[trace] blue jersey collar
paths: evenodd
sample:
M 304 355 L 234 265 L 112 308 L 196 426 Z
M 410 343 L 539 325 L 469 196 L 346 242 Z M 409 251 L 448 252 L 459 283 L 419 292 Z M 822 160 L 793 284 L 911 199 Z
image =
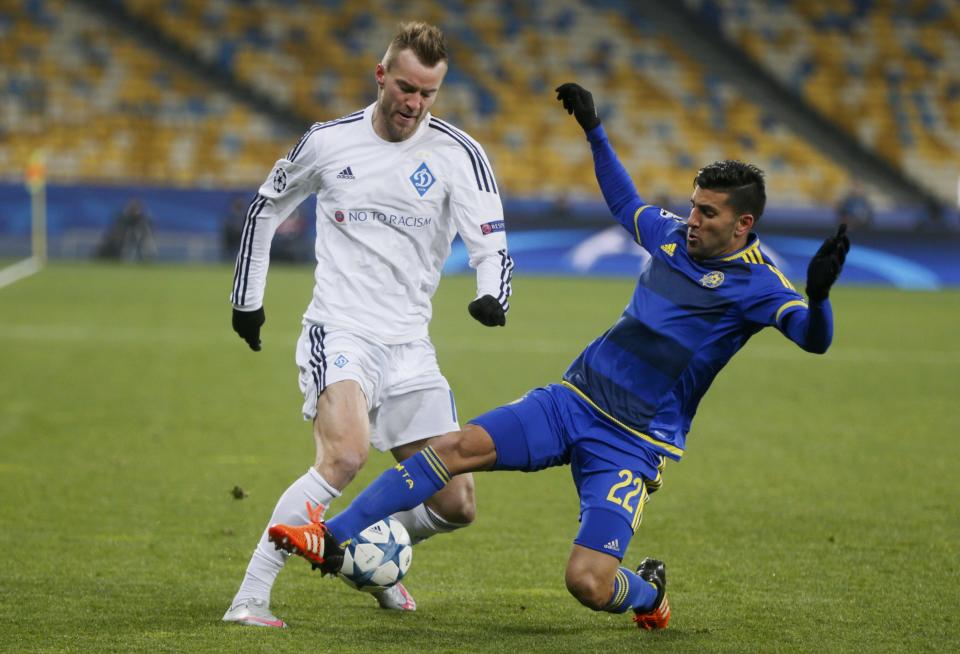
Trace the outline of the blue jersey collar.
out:
M 718 261 L 729 262 L 739 260 L 746 261 L 752 263 L 763 263 L 762 256 L 760 252 L 760 241 L 759 237 L 755 232 L 751 232 L 748 236 L 747 243 L 743 248 L 733 253 L 712 259 L 707 261 Z

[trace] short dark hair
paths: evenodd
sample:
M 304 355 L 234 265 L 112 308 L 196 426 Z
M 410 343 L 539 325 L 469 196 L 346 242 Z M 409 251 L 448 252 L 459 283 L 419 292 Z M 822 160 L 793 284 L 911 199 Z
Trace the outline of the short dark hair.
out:
M 445 36 L 438 27 L 424 22 L 415 21 L 400 24 L 396 35 L 393 39 L 384 57 L 383 63 L 386 70 L 390 69 L 397 54 L 406 49 L 410 49 L 423 65 L 432 68 L 440 62 L 448 60 Z
M 729 203 L 739 215 L 749 213 L 758 221 L 764 211 L 766 199 L 764 175 L 763 171 L 755 165 L 736 160 L 721 160 L 710 164 L 699 170 L 694 180 L 694 185 L 704 189 L 728 193 Z

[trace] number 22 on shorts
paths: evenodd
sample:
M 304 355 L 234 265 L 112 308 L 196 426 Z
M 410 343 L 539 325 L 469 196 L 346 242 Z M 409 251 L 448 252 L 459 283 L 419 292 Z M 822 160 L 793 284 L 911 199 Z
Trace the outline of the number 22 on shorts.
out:
M 632 515 L 631 527 L 634 531 L 639 525 L 642 518 L 642 511 L 648 497 L 644 478 L 633 474 L 630 470 L 623 469 L 617 475 L 623 480 L 613 485 L 607 495 L 607 500 L 623 508 L 627 513 Z

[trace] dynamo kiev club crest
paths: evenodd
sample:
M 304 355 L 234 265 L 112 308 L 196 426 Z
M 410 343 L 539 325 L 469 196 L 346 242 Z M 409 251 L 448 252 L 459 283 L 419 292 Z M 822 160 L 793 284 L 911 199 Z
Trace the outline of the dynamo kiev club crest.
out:
M 424 161 L 409 178 L 421 198 L 424 195 L 435 182 L 435 178 Z
M 722 284 L 724 280 L 724 273 L 720 271 L 713 271 L 704 275 L 698 282 L 703 286 L 709 288 L 716 288 Z

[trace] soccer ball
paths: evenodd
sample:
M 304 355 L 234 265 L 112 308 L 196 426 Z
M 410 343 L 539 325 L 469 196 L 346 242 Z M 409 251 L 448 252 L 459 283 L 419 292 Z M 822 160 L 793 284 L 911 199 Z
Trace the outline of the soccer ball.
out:
M 352 538 L 346 548 L 344 554 L 343 564 L 339 574 L 341 579 L 350 586 L 362 591 L 373 592 L 389 588 L 401 580 L 410 567 L 412 556 L 411 540 L 403 524 L 394 518 L 389 517 L 366 528 Z

